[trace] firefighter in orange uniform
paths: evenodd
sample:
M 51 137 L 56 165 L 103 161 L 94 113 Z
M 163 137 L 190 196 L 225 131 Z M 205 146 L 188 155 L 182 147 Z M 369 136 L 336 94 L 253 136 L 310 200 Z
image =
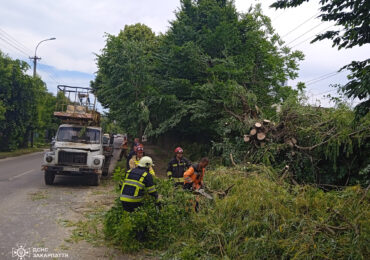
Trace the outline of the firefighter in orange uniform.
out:
M 207 157 L 201 159 L 199 163 L 191 166 L 189 168 L 184 174 L 184 189 L 197 190 L 198 190 L 204 187 L 203 178 L 204 178 L 205 168 L 208 166 L 209 160 Z

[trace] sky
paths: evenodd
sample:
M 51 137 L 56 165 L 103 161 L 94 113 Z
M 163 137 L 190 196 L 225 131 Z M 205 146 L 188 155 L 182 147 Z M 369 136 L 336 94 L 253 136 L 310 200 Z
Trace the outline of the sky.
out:
M 138 23 L 144 23 L 157 33 L 165 33 L 168 29 L 170 21 L 175 19 L 175 12 L 180 6 L 180 0 L 106 0 L 102 1 L 90 0 L 0 0 L 0 50 L 6 53 L 11 57 L 21 59 L 30 62 L 29 57 L 34 55 L 36 45 L 42 40 L 53 37 L 57 40 L 42 42 L 37 50 L 37 56 L 42 58 L 37 65 L 37 72 L 46 83 L 49 91 L 55 93 L 57 84 L 89 87 L 89 82 L 94 79 L 97 69 L 95 57 L 105 45 L 105 33 L 116 35 L 126 25 Z M 368 57 L 370 50 L 369 45 L 339 51 L 331 46 L 331 41 L 327 40 L 310 44 L 315 35 L 334 25 L 333 23 L 323 23 L 316 17 L 319 13 L 317 1 L 306 3 L 297 8 L 278 10 L 268 8 L 273 0 L 234 0 L 238 12 L 247 12 L 251 5 L 261 3 L 264 14 L 271 18 L 273 27 L 286 43 L 295 50 L 301 50 L 305 55 L 305 60 L 300 63 L 299 78 L 288 83 L 293 86 L 299 81 L 306 82 L 309 102 L 317 105 L 328 106 L 333 105 L 324 95 L 336 95 L 336 89 L 329 86 L 333 84 L 345 84 L 347 72 L 335 73 L 338 69 L 354 60 L 362 60 Z

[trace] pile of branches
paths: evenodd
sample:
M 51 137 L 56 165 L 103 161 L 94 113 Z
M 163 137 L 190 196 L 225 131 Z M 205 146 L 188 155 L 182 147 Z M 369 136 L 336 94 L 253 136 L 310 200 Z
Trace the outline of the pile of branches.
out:
M 288 165 L 291 172 L 299 183 L 313 183 L 319 185 L 334 185 L 345 186 L 359 183 L 365 187 L 370 184 L 370 147 L 369 143 L 370 137 L 370 115 L 356 122 L 352 110 L 344 106 L 336 108 L 327 108 L 307 106 L 299 104 L 286 104 L 278 115 L 276 123 L 269 120 L 259 120 L 253 123 L 252 127 L 248 128 L 249 134 L 244 134 L 244 144 L 239 151 L 244 151 L 244 161 L 255 163 L 262 163 L 269 166 L 280 167 Z

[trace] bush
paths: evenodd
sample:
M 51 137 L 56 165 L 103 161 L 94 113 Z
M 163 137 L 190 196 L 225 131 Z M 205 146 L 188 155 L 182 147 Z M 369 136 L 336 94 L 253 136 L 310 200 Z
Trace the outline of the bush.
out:
M 355 259 L 367 259 L 370 255 L 368 245 L 370 237 L 370 225 L 369 194 L 359 186 L 349 187 L 341 191 L 324 192 L 311 186 L 293 186 L 280 180 L 272 168 L 250 164 L 239 169 L 221 168 L 207 173 L 205 181 L 210 190 L 219 191 L 224 190 L 234 184 L 227 196 L 210 201 L 199 197 L 200 211 L 196 214 L 190 205 L 195 196 L 181 190 L 175 190 L 169 181 L 159 181 L 158 187 L 164 198 L 163 209 L 157 209 L 153 203 L 147 203 L 139 210 L 130 214 L 123 212 L 119 203 L 106 215 L 105 232 L 107 239 L 111 239 L 125 252 L 138 250 L 143 248 L 165 250 L 161 257 L 168 259 L 282 259 L 323 258 L 336 259 L 340 258 Z M 137 235 L 144 230 L 146 231 L 144 238 Z
M 175 189 L 169 180 L 156 180 L 159 193 L 163 196 L 160 207 L 156 205 L 154 199 L 150 196 L 144 200 L 144 205 L 132 213 L 124 212 L 118 198 L 116 204 L 107 214 L 105 220 L 105 227 L 104 231 L 107 239 L 119 246 L 125 252 L 133 252 L 143 248 L 160 250 L 165 249 L 168 244 L 173 242 L 180 236 L 190 228 L 188 221 L 190 213 L 192 195 L 188 192 L 181 189 Z

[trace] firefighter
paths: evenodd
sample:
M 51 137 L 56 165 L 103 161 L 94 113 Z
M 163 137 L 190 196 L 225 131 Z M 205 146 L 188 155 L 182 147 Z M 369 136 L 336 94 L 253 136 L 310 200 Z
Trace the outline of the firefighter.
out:
M 201 159 L 199 163 L 191 166 L 189 168 L 184 174 L 184 189 L 197 190 L 204 188 L 203 177 L 204 179 L 205 169 L 209 163 L 209 159 L 205 157 Z
M 158 202 L 158 194 L 155 187 L 152 176 L 149 172 L 149 168 L 153 166 L 153 162 L 151 158 L 147 156 L 143 156 L 140 160 L 137 167 L 128 171 L 125 178 L 122 182 L 121 193 L 120 199 L 124 210 L 129 212 L 133 212 L 137 207 L 141 206 L 143 201 L 145 192 L 154 197 Z
M 121 151 L 119 156 L 119 160 L 117 161 L 121 161 L 122 160 L 123 156 L 127 157 L 127 151 L 128 149 L 127 144 L 127 140 L 124 139 L 122 142 L 122 143 L 120 147 Z
M 140 145 L 139 138 L 134 138 L 134 140 L 132 144 L 131 149 L 129 153 L 126 158 L 127 159 L 126 162 L 126 169 L 129 169 L 129 163 L 133 155 L 134 156 L 136 154 L 136 150 L 138 145 Z
M 137 167 L 139 162 L 142 157 L 143 159 L 144 153 L 144 148 L 142 144 L 138 144 L 140 145 L 136 146 L 136 154 L 132 156 L 132 157 L 129 162 L 129 169 L 133 169 Z M 149 172 L 151 175 L 155 176 L 155 173 L 153 167 L 150 167 Z
M 167 173 L 168 178 L 173 180 L 175 184 L 175 186 L 183 185 L 184 184 L 184 180 L 183 175 L 184 177 L 184 172 L 191 166 L 191 162 L 187 159 L 183 157 L 183 149 L 180 147 L 178 147 L 174 150 L 175 156 L 168 164 Z

